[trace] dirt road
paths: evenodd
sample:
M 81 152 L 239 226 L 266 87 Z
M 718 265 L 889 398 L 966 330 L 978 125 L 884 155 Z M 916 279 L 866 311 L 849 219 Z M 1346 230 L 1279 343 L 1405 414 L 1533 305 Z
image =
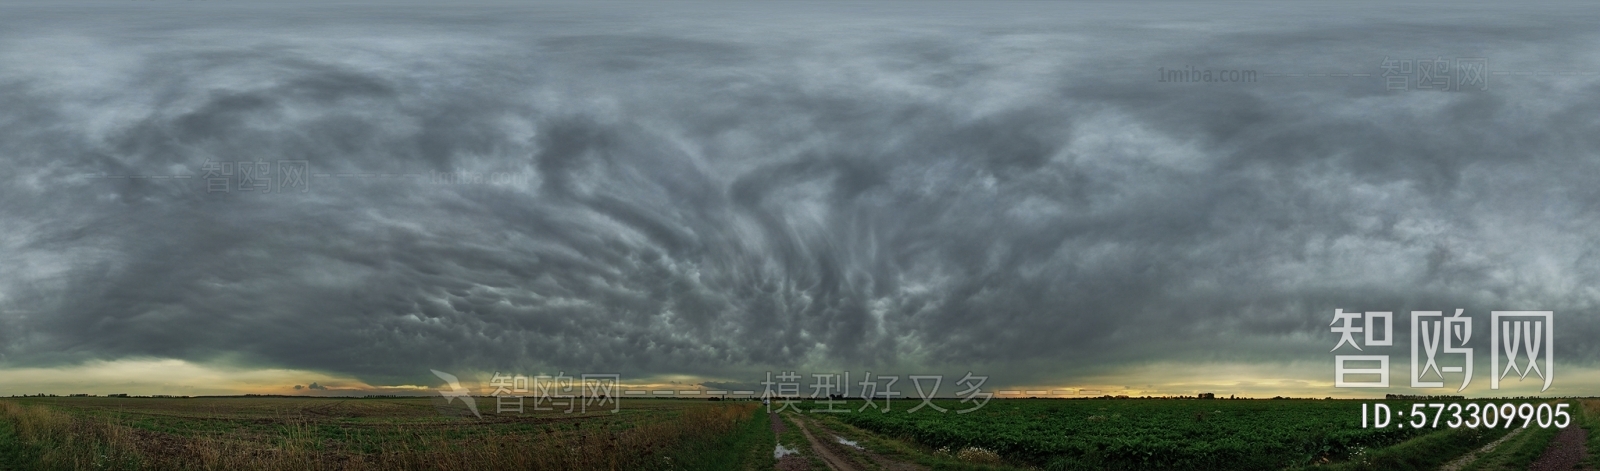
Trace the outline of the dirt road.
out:
M 806 459 L 797 454 L 786 454 L 779 457 L 775 469 L 778 471 L 810 471 L 810 466 Z M 786 430 L 784 423 L 778 413 L 773 412 L 769 412 L 769 417 L 772 431 L 776 435 L 780 437 Z M 781 441 L 778 445 L 780 450 L 785 450 Z
M 896 460 L 866 449 L 843 444 L 831 431 L 807 418 L 798 415 L 793 418 L 814 451 L 833 471 L 866 471 L 871 470 L 894 471 L 928 471 L 927 467 L 917 464 Z M 870 461 L 870 465 L 864 465 L 859 461 L 850 459 L 854 455 L 859 455 Z
M 1588 436 L 1588 431 L 1576 425 L 1572 425 L 1562 430 L 1552 441 L 1540 458 L 1530 465 L 1529 470 L 1534 471 L 1569 471 L 1575 469 L 1590 469 L 1580 466 L 1587 455 L 1586 443 Z
M 828 466 L 832 471 L 864 471 L 852 461 L 836 453 L 827 442 L 820 442 L 811 432 L 807 424 L 807 419 L 796 417 L 795 422 L 799 427 L 809 443 L 811 448 Z

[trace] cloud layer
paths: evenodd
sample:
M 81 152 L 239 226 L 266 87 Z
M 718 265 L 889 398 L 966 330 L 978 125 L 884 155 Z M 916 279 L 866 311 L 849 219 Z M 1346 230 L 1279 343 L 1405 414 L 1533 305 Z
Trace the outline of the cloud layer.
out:
M 167 358 L 328 372 L 382 385 L 427 382 L 429 368 L 674 375 L 755 380 L 768 368 L 982 370 L 1016 383 L 1046 384 L 1134 365 L 1191 361 L 1249 363 L 1327 361 L 1333 310 L 1464 310 L 1484 320 L 1492 309 L 1556 310 L 1561 318 L 1557 358 L 1585 366 L 1596 361 L 1596 253 L 1600 87 L 1596 75 L 1491 75 L 1487 91 L 1387 91 L 1378 65 L 1387 58 L 1484 57 L 1495 71 L 1600 73 L 1591 16 L 1467 5 L 1451 13 L 1332 2 L 1289 13 L 1258 4 L 923 3 L 334 5 L 284 6 L 213 2 L 107 4 L 88 14 L 50 5 L 22 5 L 0 22 L 0 273 L 0 363 L 46 366 L 125 358 Z M 209 163 L 306 161 L 306 191 L 247 192 L 210 187 Z M 1373 77 L 1262 77 L 1254 83 L 1161 83 L 1156 70 L 1189 67 L 1274 74 L 1363 73 Z

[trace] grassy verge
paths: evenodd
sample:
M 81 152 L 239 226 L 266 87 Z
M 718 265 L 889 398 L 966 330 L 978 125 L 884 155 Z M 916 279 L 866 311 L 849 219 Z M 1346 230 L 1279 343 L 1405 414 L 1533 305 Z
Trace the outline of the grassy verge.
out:
M 78 469 L 139 469 L 144 461 L 134 445 L 134 438 L 130 430 L 107 421 L 77 419 L 70 415 L 39 406 L 26 406 L 0 400 L 0 422 L 4 422 L 7 436 L 6 445 L 0 445 L 0 453 L 4 453 L 6 465 L 21 469 L 69 470 Z
M 24 466 L 38 461 L 37 451 L 23 444 L 9 420 L 0 419 L 0 471 L 10 471 L 28 469 Z
M 708 439 L 691 440 L 674 448 L 667 454 L 669 462 L 676 463 L 683 469 L 756 470 L 770 470 L 776 465 L 772 455 L 775 439 L 770 431 L 768 418 L 764 409 L 754 404 L 729 408 L 727 414 L 744 416 L 743 420 L 720 418 L 714 422 L 736 421 L 737 425 L 731 431 L 714 436 Z
M 1375 450 L 1358 450 L 1352 453 L 1349 461 L 1320 465 L 1309 466 L 1301 469 L 1311 469 L 1335 471 L 1366 471 L 1370 470 L 1401 471 L 1434 470 L 1462 455 L 1478 449 L 1509 433 L 1508 429 L 1459 428 L 1442 430 L 1413 438 L 1395 445 Z
M 1462 471 L 1511 471 L 1524 470 L 1542 455 L 1553 439 L 1562 429 L 1553 427 L 1543 428 L 1534 426 L 1528 428 L 1518 436 L 1508 440 L 1489 452 L 1479 456 L 1475 461 L 1462 469 Z
M 745 439 L 748 445 L 750 456 L 746 461 L 743 471 L 768 471 L 774 469 L 777 463 L 774 453 L 777 443 L 777 437 L 772 433 L 770 420 L 768 414 L 764 408 L 756 408 L 753 413 L 755 417 L 752 428 L 739 432 L 744 434 L 753 434 L 753 438 L 747 435 Z
M 1574 424 L 1582 427 L 1589 433 L 1586 444 L 1588 455 L 1585 463 L 1589 468 L 1600 469 L 1600 399 L 1582 399 L 1577 401 L 1578 406 L 1574 413 Z

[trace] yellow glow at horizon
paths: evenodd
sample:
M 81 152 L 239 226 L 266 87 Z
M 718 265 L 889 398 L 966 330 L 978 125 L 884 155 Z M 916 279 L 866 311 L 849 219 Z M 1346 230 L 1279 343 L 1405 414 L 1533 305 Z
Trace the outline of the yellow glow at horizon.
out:
M 1514 374 L 1503 381 L 1499 390 L 1490 389 L 1486 361 L 1475 374 L 1473 381 L 1464 391 L 1457 392 L 1458 383 L 1448 382 L 1445 388 L 1410 388 L 1408 365 L 1397 365 L 1392 368 L 1389 388 L 1335 388 L 1332 361 L 1259 364 L 1233 363 L 1158 363 L 1124 368 L 1115 373 L 1088 377 L 1070 383 L 984 389 L 990 392 L 999 389 L 1026 391 L 1048 390 L 1051 397 L 1084 397 L 1108 395 L 1149 396 L 1193 396 L 1207 391 L 1221 397 L 1236 395 L 1240 397 L 1267 398 L 1278 396 L 1308 398 L 1371 398 L 1389 394 L 1416 395 L 1459 395 L 1468 397 L 1555 396 L 1600 396 L 1600 368 L 1563 365 L 1557 372 L 1554 383 L 1548 391 L 1540 392 L 1542 381 L 1516 381 Z M 1082 390 L 1098 390 L 1097 394 L 1081 394 Z M 1058 391 L 1071 391 L 1079 394 L 1058 395 Z M 1024 394 L 997 397 L 1028 397 Z
M 1410 389 L 1406 368 L 1396 368 L 1391 375 L 1391 388 L 1334 388 L 1332 361 L 1254 364 L 1238 363 L 1155 363 L 1128 367 L 1109 373 L 1054 383 L 1021 385 L 987 384 L 982 389 L 998 398 L 1037 396 L 1060 397 L 1117 396 L 1192 396 L 1201 392 L 1257 398 L 1279 396 L 1301 397 L 1368 398 L 1389 394 L 1464 395 L 1470 397 L 1538 395 L 1543 396 L 1600 396 L 1600 368 L 1562 365 L 1550 390 L 1540 393 L 1538 383 L 1510 381 L 1492 391 L 1482 370 L 1464 393 L 1457 393 L 1454 387 L 1431 389 Z M 124 359 L 92 362 L 55 368 L 0 368 L 0 396 L 44 394 L 68 395 L 77 393 L 186 396 L 259 394 L 324 395 L 401 394 L 427 392 L 443 383 L 415 385 L 371 385 L 354 378 L 307 370 L 263 368 L 255 369 L 171 359 Z M 723 389 L 698 385 L 707 380 L 684 375 L 662 375 L 640 378 L 626 378 L 616 387 L 619 397 L 624 390 L 719 391 Z M 489 394 L 494 388 L 487 383 L 489 376 L 463 371 L 461 385 L 476 394 Z M 293 389 L 293 385 L 308 385 L 315 382 L 327 390 Z M 1021 394 L 998 394 L 1002 390 L 1017 391 Z M 946 396 L 954 391 L 940 390 Z
M 168 394 L 179 395 L 295 394 L 294 385 L 308 385 L 314 382 L 331 389 L 379 389 L 358 381 L 317 372 L 287 369 L 249 369 L 202 364 L 173 359 L 123 359 L 110 361 L 91 361 L 76 365 L 53 368 L 0 368 L 0 396 L 47 393 L 62 395 L 81 393 L 100 395 L 119 393 L 138 395 Z

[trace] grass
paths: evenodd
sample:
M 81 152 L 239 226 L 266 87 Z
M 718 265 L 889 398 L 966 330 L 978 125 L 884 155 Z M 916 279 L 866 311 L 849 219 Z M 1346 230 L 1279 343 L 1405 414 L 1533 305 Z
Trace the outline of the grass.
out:
M 821 457 L 814 452 L 804 434 L 789 414 L 793 412 L 778 413 L 785 430 L 776 437 L 777 441 L 788 449 L 798 451 L 798 456 L 805 458 L 812 470 L 826 470 L 830 469 Z M 765 407 L 761 412 L 766 413 Z
M 4 425 L 7 444 L 4 448 L 5 458 L 0 461 L 16 469 L 138 469 L 146 460 L 137 452 L 132 431 L 104 420 L 86 419 L 80 420 L 68 415 L 42 407 L 31 407 L 0 400 L 0 413 L 7 419 Z
M 0 469 L 120 469 L 229 470 L 418 469 L 461 470 L 490 468 L 583 470 L 770 469 L 770 439 L 757 403 L 643 399 L 627 402 L 619 413 L 566 414 L 548 411 L 523 415 L 485 415 L 484 419 L 450 417 L 426 398 L 388 399 L 213 398 L 209 399 L 28 398 L 0 401 Z M 480 410 L 492 412 L 492 403 L 480 403 Z
M 1493 450 L 1480 456 L 1473 463 L 1461 469 L 1463 471 L 1511 471 L 1524 470 L 1542 455 L 1553 439 L 1562 429 L 1553 427 L 1545 428 L 1530 426 L 1519 435 L 1502 443 Z
M 676 463 L 682 469 L 705 470 L 771 470 L 775 464 L 771 451 L 775 443 L 775 439 L 769 428 L 769 422 L 764 410 L 747 403 L 744 407 L 730 407 L 717 411 L 717 415 L 705 417 L 702 424 L 688 424 L 692 427 L 716 427 L 731 423 L 735 424 L 728 433 L 714 434 L 707 439 L 687 441 L 669 452 L 669 462 Z
M 1507 428 L 1483 429 L 1460 428 L 1440 430 L 1408 440 L 1392 446 L 1355 452 L 1347 460 L 1326 465 L 1314 465 L 1303 468 L 1334 471 L 1352 470 L 1367 471 L 1416 471 L 1436 469 L 1458 457 L 1488 444 L 1510 432 Z
M 1591 469 L 1600 469 L 1600 399 L 1582 399 L 1578 401 L 1579 406 L 1575 412 L 1575 424 L 1583 427 L 1589 433 L 1586 444 L 1588 455 L 1585 464 Z

